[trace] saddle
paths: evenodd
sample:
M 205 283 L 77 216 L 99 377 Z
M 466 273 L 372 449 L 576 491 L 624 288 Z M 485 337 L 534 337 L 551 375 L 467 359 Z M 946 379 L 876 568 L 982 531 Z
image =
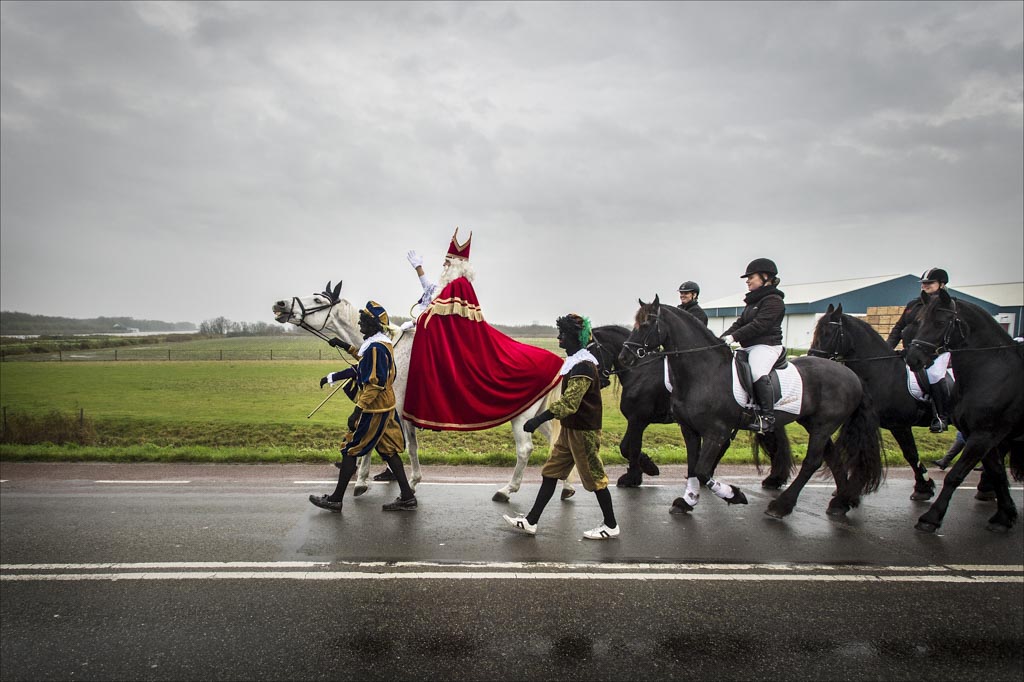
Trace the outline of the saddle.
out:
M 743 349 L 735 351 L 734 360 L 736 365 L 738 378 L 742 387 L 748 396 L 754 396 L 752 373 L 749 364 L 748 351 Z M 785 369 L 789 366 L 786 349 L 784 347 L 782 353 L 779 358 L 774 364 L 769 374 L 769 377 L 772 384 L 774 394 L 777 398 L 782 395 L 781 384 L 778 375 L 778 370 Z

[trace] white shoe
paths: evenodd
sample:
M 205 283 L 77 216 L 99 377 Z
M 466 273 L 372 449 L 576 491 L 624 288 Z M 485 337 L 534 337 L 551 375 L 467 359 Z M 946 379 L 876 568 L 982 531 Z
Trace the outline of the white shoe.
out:
M 517 531 L 529 535 L 536 535 L 538 525 L 529 523 L 525 517 L 526 516 L 519 516 L 514 518 L 507 515 L 503 515 L 504 520 Z
M 585 539 L 598 540 L 604 540 L 614 538 L 619 536 L 620 530 L 618 526 L 614 528 L 610 528 L 603 524 L 602 525 L 591 530 L 585 531 L 583 535 Z

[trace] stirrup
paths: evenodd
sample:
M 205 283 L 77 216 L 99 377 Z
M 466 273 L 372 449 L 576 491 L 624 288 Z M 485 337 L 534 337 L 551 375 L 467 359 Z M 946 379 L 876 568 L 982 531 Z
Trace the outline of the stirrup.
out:
M 947 431 L 948 427 L 948 419 L 944 419 L 940 416 L 936 415 L 932 422 L 930 426 L 930 432 L 935 433 L 939 433 Z

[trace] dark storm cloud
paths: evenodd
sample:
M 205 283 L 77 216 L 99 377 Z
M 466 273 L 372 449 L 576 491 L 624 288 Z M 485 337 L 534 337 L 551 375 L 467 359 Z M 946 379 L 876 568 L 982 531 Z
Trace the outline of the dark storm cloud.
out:
M 410 247 L 422 251 L 433 276 L 455 224 L 473 230 L 479 292 L 489 319 L 505 322 L 549 321 L 566 309 L 582 309 L 604 323 L 629 319 L 637 295 L 670 294 L 681 279 L 698 279 L 707 299 L 738 291 L 736 273 L 752 256 L 773 255 L 793 282 L 909 272 L 944 263 L 960 283 L 1018 280 L 1022 277 L 1022 90 L 1022 6 L 1018 3 L 2 3 L 2 307 L 46 314 L 118 314 L 197 321 L 220 314 L 240 320 L 266 319 L 270 302 L 344 277 L 351 297 L 377 297 L 403 314 L 418 290 L 403 255 Z M 948 243 L 967 228 L 977 249 L 949 250 Z

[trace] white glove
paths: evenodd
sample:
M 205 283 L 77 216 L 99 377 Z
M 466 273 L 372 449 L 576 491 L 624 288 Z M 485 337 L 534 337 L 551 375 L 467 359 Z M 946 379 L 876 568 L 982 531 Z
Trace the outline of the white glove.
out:
M 735 341 L 732 335 L 726 335 L 723 340 L 726 344 L 731 346 L 735 344 Z
M 412 267 L 415 268 L 422 266 L 423 262 L 423 258 L 415 250 L 411 250 L 407 252 L 407 258 Z
M 400 327 L 401 330 L 406 331 L 414 327 L 416 323 L 412 320 L 405 321 Z

